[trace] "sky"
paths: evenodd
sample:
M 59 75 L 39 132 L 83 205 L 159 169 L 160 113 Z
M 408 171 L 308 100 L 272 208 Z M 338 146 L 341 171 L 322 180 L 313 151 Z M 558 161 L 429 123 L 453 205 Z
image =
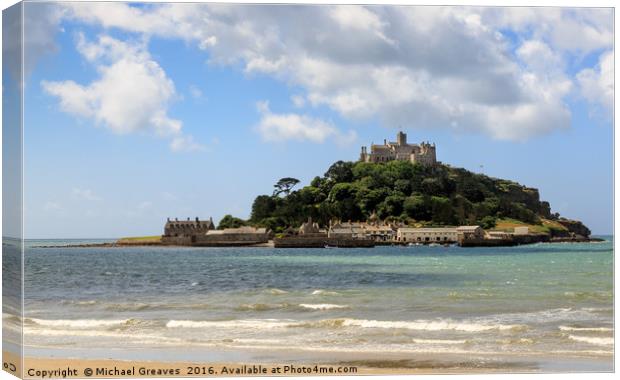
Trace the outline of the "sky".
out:
M 357 160 L 361 146 L 393 139 L 399 130 L 406 131 L 410 142 L 435 142 L 438 161 L 538 188 L 542 199 L 550 202 L 554 212 L 583 221 L 596 235 L 613 233 L 613 10 L 598 8 L 501 8 L 485 7 L 254 5 L 99 3 L 25 3 L 24 68 L 24 226 L 26 238 L 105 238 L 161 234 L 166 217 L 213 219 L 217 222 L 225 213 L 247 219 L 255 196 L 271 193 L 279 177 L 296 177 L 305 185 L 337 160 Z

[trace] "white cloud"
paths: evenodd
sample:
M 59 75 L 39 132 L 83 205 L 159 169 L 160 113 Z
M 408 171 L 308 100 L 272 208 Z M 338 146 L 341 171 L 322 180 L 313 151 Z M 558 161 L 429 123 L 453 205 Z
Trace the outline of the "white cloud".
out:
M 59 98 L 63 111 L 82 117 L 92 118 L 115 133 L 124 134 L 143 130 L 150 131 L 162 136 L 179 134 L 183 123 L 167 116 L 167 108 L 175 93 L 174 84 L 166 75 L 162 68 L 152 59 L 143 44 L 120 41 L 105 35 L 101 36 L 93 43 L 87 41 L 80 34 L 77 45 L 78 51 L 89 61 L 94 63 L 100 75 L 98 79 L 85 86 L 71 81 L 53 82 L 43 81 L 42 85 L 45 91 Z
M 262 117 L 256 129 L 265 141 L 274 142 L 278 142 L 290 140 L 301 141 L 308 141 L 316 143 L 322 143 L 329 139 L 331 139 L 337 143 L 343 145 L 349 144 L 355 140 L 357 136 L 353 130 L 346 133 L 342 133 L 330 123 L 319 119 L 293 113 L 283 114 L 276 114 L 271 112 L 267 101 L 257 103 L 257 108 Z
M 170 4 L 136 7 L 121 3 L 71 3 L 66 5 L 66 16 L 79 21 L 165 38 L 180 38 L 208 51 L 210 64 L 241 65 L 246 73 L 267 74 L 303 91 L 309 104 L 315 107 L 326 106 L 350 119 L 377 119 L 387 126 L 409 128 L 448 128 L 466 133 L 479 131 L 500 139 L 524 139 L 570 126 L 570 113 L 564 100 L 575 88 L 576 77 L 567 75 L 564 63 L 569 55 L 574 58 L 613 47 L 613 12 L 608 9 L 499 7 L 494 8 L 456 7 L 331 6 L 284 6 L 197 4 Z M 588 91 L 590 80 L 586 71 L 577 90 Z M 500 32 L 503 28 L 518 32 L 516 40 L 507 39 Z M 304 138 L 318 140 L 324 133 L 314 132 Z M 328 127 L 316 124 L 313 130 L 328 131 Z M 309 121 L 298 119 L 298 125 L 306 125 Z
M 292 97 L 291 95 L 291 100 L 293 103 L 295 107 L 300 108 L 304 107 L 306 103 L 304 96 L 300 95 L 293 95 Z
M 585 8 L 551 7 L 542 8 L 530 7 L 495 7 L 479 9 L 485 23 L 494 27 L 507 27 L 518 33 L 526 33 L 535 38 L 547 41 L 555 48 L 560 50 L 585 55 L 596 50 L 611 48 L 613 44 L 613 10 L 609 8 Z
M 204 98 L 204 97 L 203 93 L 200 88 L 194 85 L 190 85 L 189 90 L 192 97 L 199 100 Z
M 608 51 L 600 56 L 599 61 L 596 67 L 585 69 L 579 72 L 577 76 L 578 82 L 581 88 L 581 92 L 588 101 L 595 104 L 599 104 L 603 107 L 610 113 L 613 111 L 614 89 L 614 56 L 613 51 Z
M 205 151 L 206 147 L 194 141 L 194 138 L 190 135 L 185 135 L 181 136 L 177 136 L 172 139 L 170 146 L 173 152 L 184 152 Z
M 92 190 L 88 189 L 78 188 L 73 188 L 72 190 L 72 194 L 76 197 L 83 200 L 92 201 L 100 201 L 103 199 L 102 198 L 95 194 Z
M 387 24 L 378 15 L 363 6 L 351 5 L 335 5 L 337 6 L 330 7 L 328 11 L 329 16 L 339 25 L 341 29 L 348 31 L 362 31 L 369 32 L 390 45 L 395 45 L 396 42 L 386 37 L 384 33 L 384 28 Z
M 174 84 L 157 62 L 153 60 L 147 49 L 145 41 L 122 41 L 103 34 L 94 42 L 87 41 L 81 33 L 77 36 L 77 49 L 87 61 L 95 65 L 100 77 L 85 86 L 71 80 L 63 81 L 42 81 L 41 85 L 46 92 L 59 98 L 60 107 L 63 111 L 80 117 L 93 119 L 100 125 L 118 134 L 126 134 L 138 132 L 146 132 L 162 137 L 172 137 L 171 147 L 174 151 L 187 150 L 198 150 L 199 144 L 195 143 L 192 137 L 182 135 L 182 121 L 168 117 L 168 106 L 176 96 Z

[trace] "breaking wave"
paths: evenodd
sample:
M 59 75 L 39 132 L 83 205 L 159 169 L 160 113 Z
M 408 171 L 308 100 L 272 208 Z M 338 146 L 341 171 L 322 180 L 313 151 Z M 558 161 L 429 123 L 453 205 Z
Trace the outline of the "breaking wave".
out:
M 347 305 L 327 304 L 300 304 L 299 306 L 306 309 L 317 310 L 321 310 L 340 309 L 346 309 L 350 307 Z
M 568 335 L 569 339 L 580 342 L 583 342 L 595 345 L 601 345 L 606 346 L 615 344 L 614 343 L 614 338 L 610 337 L 604 337 L 606 338 L 598 337 L 586 337 L 582 336 Z
M 356 326 L 366 328 L 406 329 L 415 330 L 433 331 L 446 330 L 455 330 L 469 332 L 477 332 L 493 330 L 506 331 L 504 330 L 521 331 L 527 329 L 527 326 L 521 325 L 487 324 L 462 322 L 448 321 L 426 321 L 422 320 L 414 321 L 386 321 L 345 319 L 343 326 Z
M 579 327 L 563 326 L 559 326 L 559 329 L 563 331 L 583 331 L 602 332 L 606 332 L 613 331 L 613 329 L 612 328 L 602 327 Z
M 261 328 L 265 329 L 274 328 L 282 328 L 286 327 L 291 323 L 286 321 L 274 319 L 263 319 L 261 320 L 239 320 L 217 321 L 202 321 L 180 320 L 171 320 L 165 324 L 167 328 L 203 328 L 207 327 L 230 328 L 254 328 L 252 329 Z
M 266 329 L 279 328 L 336 328 L 347 327 L 418 330 L 429 331 L 454 330 L 467 332 L 498 331 L 524 331 L 528 326 L 520 325 L 485 324 L 447 321 L 426 321 L 422 320 L 414 321 L 388 321 L 366 320 L 350 319 L 345 318 L 341 319 L 329 319 L 314 321 L 303 321 L 272 319 L 243 320 L 210 321 L 170 320 L 165 326 L 169 328 L 202 328 L 209 327 L 232 328 L 262 328 Z
M 448 345 L 464 344 L 468 342 L 467 340 L 459 340 L 437 339 L 413 339 L 412 341 L 417 344 L 450 344 Z
M 139 322 L 135 319 L 111 320 L 83 319 L 79 320 L 48 320 L 32 318 L 27 318 L 24 322 L 40 326 L 55 327 L 86 328 L 106 327 L 113 326 L 126 326 Z
M 330 291 L 322 289 L 318 289 L 316 290 L 315 290 L 310 294 L 315 295 L 322 295 L 331 296 L 340 295 L 340 293 L 334 291 Z

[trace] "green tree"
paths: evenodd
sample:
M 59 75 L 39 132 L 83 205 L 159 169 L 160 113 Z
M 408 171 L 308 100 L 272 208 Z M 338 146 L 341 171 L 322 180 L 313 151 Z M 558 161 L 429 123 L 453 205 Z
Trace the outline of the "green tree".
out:
M 408 216 L 416 220 L 429 220 L 431 216 L 430 198 L 419 195 L 413 195 L 406 198 L 404 202 L 404 210 Z
M 411 186 L 411 181 L 407 179 L 399 179 L 394 182 L 394 189 L 406 195 L 410 195 L 412 187 Z
M 340 161 L 335 162 L 337 163 L 332 164 L 325 174 L 325 178 L 332 181 L 336 183 L 351 182 L 354 178 L 352 169 L 354 165 L 352 162 Z
M 217 228 L 219 230 L 230 228 L 237 228 L 248 225 L 247 224 L 247 222 L 242 219 L 233 216 L 229 214 L 226 214 L 220 221 Z
M 289 195 L 293 187 L 297 185 L 300 181 L 298 179 L 290 177 L 284 177 L 286 178 L 281 178 L 274 186 L 275 190 L 274 188 L 273 196 L 278 196 L 281 194 Z
M 497 222 L 496 218 L 492 216 L 485 216 L 477 223 L 484 229 L 491 229 L 495 227 Z
M 444 224 L 450 224 L 454 223 L 454 212 L 449 198 L 437 196 L 431 196 L 432 218 L 433 222 Z
M 380 218 L 384 219 L 389 216 L 400 216 L 403 211 L 403 205 L 405 198 L 402 194 L 394 194 L 386 197 L 384 201 L 379 204 L 377 208 L 377 213 Z
M 314 177 L 309 186 L 293 191 L 299 180 L 289 177 L 279 180 L 272 195 L 259 195 L 252 204 L 251 224 L 268 225 L 281 230 L 289 226 L 297 226 L 309 216 L 325 226 L 333 217 L 345 220 L 365 220 L 374 210 L 382 218 L 401 220 L 413 219 L 424 224 L 459 224 L 482 223 L 489 226 L 493 218 L 509 217 L 529 223 L 540 223 L 540 217 L 554 217 L 549 204 L 540 200 L 538 191 L 507 180 L 494 178 L 445 165 L 426 166 L 405 161 L 392 161 L 384 163 L 349 162 L 339 161 L 330 166 L 323 176 Z
M 252 207 L 251 216 L 251 220 L 257 222 L 265 218 L 271 217 L 276 209 L 276 201 L 273 197 L 266 195 L 261 195 L 256 197 L 253 203 Z

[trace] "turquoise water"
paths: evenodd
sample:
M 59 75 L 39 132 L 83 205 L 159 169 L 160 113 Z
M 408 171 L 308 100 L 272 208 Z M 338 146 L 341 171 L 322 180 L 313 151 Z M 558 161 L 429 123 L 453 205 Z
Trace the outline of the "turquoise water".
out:
M 361 354 L 385 357 L 392 355 L 449 354 L 477 357 L 500 354 L 608 360 L 611 367 L 613 348 L 613 246 L 611 240 L 602 243 L 576 244 L 542 244 L 501 248 L 419 247 L 379 247 L 367 249 L 172 248 L 148 247 L 118 248 L 36 248 L 35 242 L 27 244 L 25 290 L 25 344 L 36 351 L 61 355 L 62 350 L 90 358 L 101 354 L 93 348 L 140 352 L 176 353 L 176 359 L 183 358 L 182 350 L 230 353 L 264 358 L 268 353 L 279 352 L 280 358 L 294 360 L 304 353 Z

